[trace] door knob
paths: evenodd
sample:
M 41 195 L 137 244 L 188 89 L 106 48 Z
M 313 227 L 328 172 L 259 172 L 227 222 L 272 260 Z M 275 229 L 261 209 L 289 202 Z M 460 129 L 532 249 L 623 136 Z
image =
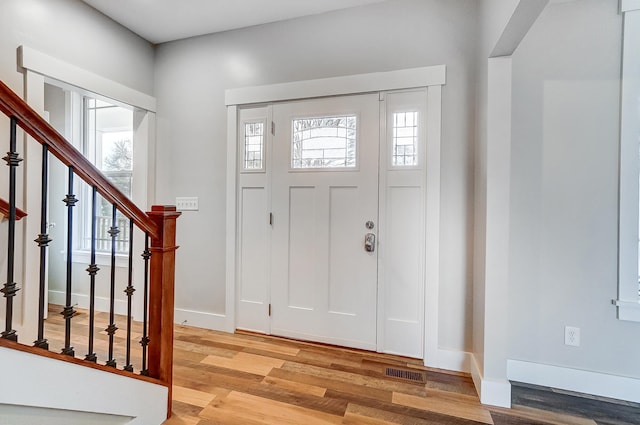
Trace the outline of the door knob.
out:
M 374 252 L 375 250 L 375 242 L 376 238 L 375 234 L 371 233 L 367 233 L 365 236 L 364 246 L 366 252 Z

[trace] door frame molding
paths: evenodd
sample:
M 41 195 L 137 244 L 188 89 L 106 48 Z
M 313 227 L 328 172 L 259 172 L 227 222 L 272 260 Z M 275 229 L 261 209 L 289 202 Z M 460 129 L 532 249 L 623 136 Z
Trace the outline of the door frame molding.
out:
M 426 366 L 459 370 L 468 369 L 467 359 L 456 355 L 451 356 L 448 351 L 438 349 L 440 260 L 440 212 L 442 87 L 446 82 L 446 65 L 433 66 L 293 82 L 231 89 L 225 91 L 225 102 L 227 109 L 227 180 L 226 203 L 226 278 L 224 330 L 232 333 L 235 329 L 235 307 L 238 258 L 237 253 L 237 163 L 237 127 L 239 106 L 292 100 L 417 88 L 427 88 L 426 195 L 425 225 L 426 239 L 424 320 L 425 336 L 424 362 Z
M 146 124 L 138 130 L 147 132 L 148 137 L 142 149 L 144 155 L 140 162 L 144 164 L 144 171 L 138 180 L 144 179 L 144 184 L 134 189 L 139 197 L 139 201 L 150 205 L 155 202 L 155 116 L 157 103 L 156 98 L 68 62 L 46 54 L 26 45 L 20 45 L 17 49 L 17 67 L 24 75 L 23 87 L 24 91 L 24 100 L 39 114 L 44 116 L 45 84 L 69 87 L 76 91 L 85 91 L 108 98 L 116 102 L 128 105 L 146 113 Z M 26 318 L 37 318 L 37 304 L 27 300 L 38 300 L 38 285 L 24 285 L 23 293 L 32 295 L 23 295 L 23 310 L 21 322 L 15 325 L 24 340 L 35 340 L 37 333 L 37 322 Z M 40 181 L 41 167 L 33 164 L 41 164 L 42 150 L 39 144 L 32 140 L 31 136 L 25 134 L 22 142 L 25 161 L 23 175 L 27 181 Z M 39 270 L 31 265 L 39 262 L 39 250 L 36 244 L 28 243 L 23 246 L 24 257 L 23 266 L 24 282 L 37 282 Z M 31 205 L 38 206 L 35 210 L 40 211 L 41 188 L 32 186 L 25 194 L 24 205 L 28 211 Z M 34 211 L 30 220 L 26 220 L 24 234 L 29 235 L 39 234 L 39 218 Z M 141 298 L 138 302 L 134 302 L 134 318 L 142 317 L 143 306 Z M 142 268 L 138 267 L 133 279 L 142 280 Z M 46 296 L 50 297 L 50 292 L 46 291 Z M 147 187 L 141 192 L 140 187 Z

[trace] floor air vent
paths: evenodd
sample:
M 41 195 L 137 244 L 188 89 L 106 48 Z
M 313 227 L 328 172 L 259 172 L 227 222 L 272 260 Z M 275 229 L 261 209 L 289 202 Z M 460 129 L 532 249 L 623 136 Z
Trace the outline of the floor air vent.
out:
M 392 368 L 386 368 L 386 376 L 412 381 L 412 382 L 425 383 L 426 381 L 425 373 L 424 372 L 404 370 L 400 369 Z

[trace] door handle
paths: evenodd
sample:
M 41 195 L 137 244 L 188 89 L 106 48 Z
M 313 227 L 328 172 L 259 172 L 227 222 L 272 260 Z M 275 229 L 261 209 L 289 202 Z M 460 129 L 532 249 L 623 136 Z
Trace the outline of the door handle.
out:
M 367 233 L 365 236 L 364 246 L 366 252 L 374 252 L 375 250 L 376 237 L 375 234 L 371 233 Z

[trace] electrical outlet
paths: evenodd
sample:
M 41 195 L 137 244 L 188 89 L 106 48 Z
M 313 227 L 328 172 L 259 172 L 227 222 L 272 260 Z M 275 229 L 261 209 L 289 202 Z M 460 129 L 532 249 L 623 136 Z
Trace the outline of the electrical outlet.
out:
M 199 209 L 198 204 L 198 197 L 176 197 L 176 209 L 179 211 L 196 211 Z
M 574 346 L 580 346 L 580 328 L 570 326 L 566 326 L 565 329 L 565 345 Z

